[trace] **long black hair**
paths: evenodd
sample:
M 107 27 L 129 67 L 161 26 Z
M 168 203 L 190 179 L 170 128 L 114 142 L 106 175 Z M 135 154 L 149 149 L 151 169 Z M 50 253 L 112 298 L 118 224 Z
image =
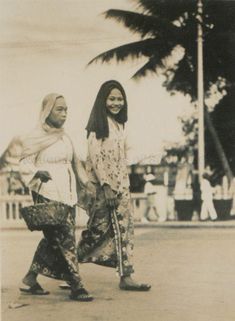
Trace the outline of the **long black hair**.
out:
M 87 133 L 87 137 L 89 137 L 90 132 L 96 132 L 96 139 L 101 139 L 105 138 L 109 136 L 109 129 L 107 115 L 106 101 L 110 93 L 114 88 L 119 90 L 122 94 L 124 101 L 124 105 L 118 114 L 113 116 L 115 120 L 119 123 L 124 125 L 127 120 L 127 101 L 125 92 L 123 86 L 119 82 L 114 80 L 110 80 L 102 84 L 100 88 L 94 103 L 93 108 L 90 115 L 88 123 L 86 127 Z

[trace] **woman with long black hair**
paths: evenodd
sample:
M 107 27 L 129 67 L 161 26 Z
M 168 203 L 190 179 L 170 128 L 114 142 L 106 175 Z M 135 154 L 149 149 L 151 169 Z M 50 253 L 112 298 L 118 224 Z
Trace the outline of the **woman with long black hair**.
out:
M 101 87 L 96 98 L 86 129 L 88 141 L 88 155 L 86 164 L 86 168 L 89 180 L 95 184 L 96 188 L 96 200 L 90 209 L 87 229 L 83 231 L 77 250 L 79 263 L 91 262 L 102 265 L 116 268 L 120 277 L 119 287 L 123 290 L 144 291 L 148 291 L 151 286 L 147 284 L 138 284 L 130 276 L 134 272 L 132 263 L 133 241 L 133 222 L 129 188 L 129 179 L 126 158 L 126 152 L 127 148 L 126 143 L 125 124 L 127 121 L 127 101 L 125 91 L 119 82 L 112 80 L 104 83 Z

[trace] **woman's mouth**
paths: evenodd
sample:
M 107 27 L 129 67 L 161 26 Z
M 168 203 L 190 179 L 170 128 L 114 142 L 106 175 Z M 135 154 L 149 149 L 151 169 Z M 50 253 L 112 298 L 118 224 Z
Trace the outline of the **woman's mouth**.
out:
M 114 111 L 118 111 L 122 108 L 120 107 L 115 106 L 110 108 L 112 109 L 110 110 Z

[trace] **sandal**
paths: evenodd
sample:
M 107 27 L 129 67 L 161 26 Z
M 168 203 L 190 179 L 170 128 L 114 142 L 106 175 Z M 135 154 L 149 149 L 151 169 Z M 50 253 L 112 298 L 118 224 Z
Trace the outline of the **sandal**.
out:
M 33 295 L 47 295 L 51 292 L 45 290 L 41 287 L 39 283 L 36 283 L 36 284 L 30 287 L 30 286 L 23 288 L 22 287 L 18 289 L 21 291 L 21 292 Z
M 151 289 L 151 285 L 147 284 L 143 284 L 129 285 L 125 284 L 127 285 L 119 285 L 119 287 L 121 290 L 130 291 L 141 291 L 139 292 L 149 291 Z
M 71 289 L 71 287 L 70 283 L 66 282 L 62 282 L 64 283 L 59 284 L 59 288 L 65 290 Z
M 89 294 L 85 288 L 81 288 L 79 289 L 75 290 L 77 291 L 72 291 L 70 297 L 71 300 L 81 301 L 84 302 L 88 302 L 93 300 L 94 298 Z

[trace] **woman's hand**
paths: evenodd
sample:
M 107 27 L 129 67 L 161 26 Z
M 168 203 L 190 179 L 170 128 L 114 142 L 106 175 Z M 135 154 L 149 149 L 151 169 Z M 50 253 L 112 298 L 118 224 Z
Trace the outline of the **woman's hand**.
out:
M 37 171 L 34 177 L 37 178 L 38 178 L 42 181 L 41 182 L 45 183 L 52 179 L 50 173 L 47 171 Z
M 111 188 L 110 185 L 106 184 L 104 184 L 103 187 L 104 192 L 107 205 L 112 209 L 116 208 L 118 206 L 118 202 L 117 197 Z

